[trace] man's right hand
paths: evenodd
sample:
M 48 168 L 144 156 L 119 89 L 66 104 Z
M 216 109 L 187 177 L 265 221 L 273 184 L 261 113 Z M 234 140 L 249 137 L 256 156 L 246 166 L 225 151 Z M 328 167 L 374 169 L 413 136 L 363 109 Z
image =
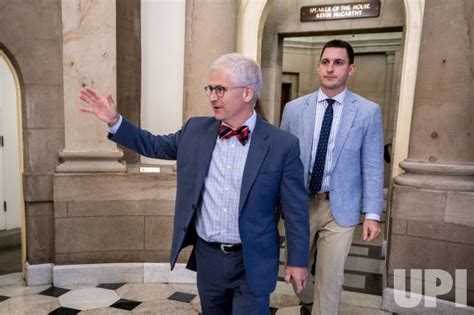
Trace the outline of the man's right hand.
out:
M 294 291 L 299 294 L 303 289 L 309 276 L 308 268 L 304 267 L 300 267 L 286 266 L 285 271 L 285 279 L 286 283 L 288 283 L 292 282 Z
M 120 116 L 117 110 L 117 107 L 113 100 L 111 93 L 109 93 L 106 97 L 100 94 L 97 90 L 87 87 L 81 89 L 80 94 L 80 99 L 90 105 L 90 107 L 82 107 L 79 109 L 83 112 L 91 113 L 95 115 L 98 119 L 102 120 L 110 126 L 116 124 Z

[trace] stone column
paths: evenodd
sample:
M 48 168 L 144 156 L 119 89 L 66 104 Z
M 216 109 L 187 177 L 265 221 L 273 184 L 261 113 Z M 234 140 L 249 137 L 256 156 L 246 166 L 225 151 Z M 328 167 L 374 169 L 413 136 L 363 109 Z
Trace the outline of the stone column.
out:
M 382 112 L 383 112 L 384 140 L 385 144 L 393 142 L 393 127 L 395 119 L 395 111 L 396 107 L 393 96 L 395 90 L 393 90 L 394 86 L 393 81 L 397 79 L 395 76 L 394 65 L 395 55 L 395 51 L 386 51 L 386 64 L 385 89 L 383 108 Z M 391 176 L 390 169 L 391 163 L 384 163 L 384 187 L 388 188 Z M 388 235 L 385 233 L 385 237 Z
M 187 0 L 186 5 L 185 59 L 184 90 L 183 105 L 184 103 L 183 118 L 184 122 L 189 118 L 195 116 L 212 115 L 212 111 L 203 89 L 209 80 L 209 65 L 218 57 L 226 53 L 231 53 L 236 51 L 236 47 L 238 6 L 238 1 L 218 0 Z
M 117 63 L 116 44 L 116 1 L 62 0 L 63 44 L 64 113 L 65 117 L 65 148 L 59 155 L 63 162 L 55 168 L 57 172 L 123 172 L 127 169 L 124 163 L 118 162 L 123 155 L 122 151 L 113 143 L 106 139 L 107 126 L 95 118 L 79 111 L 79 107 L 85 105 L 79 98 L 79 91 L 82 86 L 89 86 L 97 89 L 102 93 L 111 93 L 116 100 Z
M 399 164 L 405 172 L 394 179 L 393 197 L 391 215 L 391 231 L 388 258 L 388 289 L 394 288 L 396 269 L 404 269 L 408 284 L 410 280 L 410 269 L 439 269 L 449 272 L 454 281 L 456 270 L 463 269 L 467 270 L 467 303 L 474 306 L 474 202 L 474 107 L 472 103 L 474 95 L 473 84 L 474 54 L 472 44 L 474 40 L 474 3 L 467 1 L 450 1 L 434 0 L 427 2 L 424 10 L 423 29 L 415 94 L 414 107 L 408 158 Z M 387 309 L 397 312 L 404 311 L 394 304 L 390 304 L 384 291 L 384 302 Z M 453 286 L 451 291 L 440 298 L 453 302 L 458 294 Z M 454 286 L 464 292 L 465 283 L 455 283 Z
M 268 17 L 265 22 L 262 37 L 261 65 L 263 80 L 261 94 L 259 99 L 260 103 L 260 109 L 263 115 L 269 122 L 278 126 L 280 122 L 281 102 L 282 68 L 283 70 L 283 37 L 278 34 L 279 19 L 281 15 L 279 13 L 280 8 L 277 4 L 273 4 L 269 11 Z M 302 90 L 300 85 L 299 89 Z
M 393 100 L 393 92 L 394 94 L 393 85 L 393 81 L 397 79 L 394 74 L 395 51 L 386 51 L 386 59 L 387 65 L 385 85 L 384 106 L 385 111 L 383 119 L 383 125 L 385 130 L 384 134 L 385 138 L 385 144 L 393 135 L 393 123 L 395 119 L 394 115 L 396 106 Z

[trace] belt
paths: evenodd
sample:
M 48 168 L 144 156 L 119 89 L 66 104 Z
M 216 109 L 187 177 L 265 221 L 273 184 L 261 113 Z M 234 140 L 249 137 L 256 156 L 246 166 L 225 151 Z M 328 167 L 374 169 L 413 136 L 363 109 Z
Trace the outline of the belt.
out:
M 224 253 L 238 252 L 242 250 L 242 244 L 228 244 L 216 242 L 209 242 L 203 241 L 211 247 L 221 250 Z
M 328 192 L 320 192 L 318 193 L 309 193 L 310 198 L 313 198 L 317 200 L 329 200 L 330 198 L 330 193 Z

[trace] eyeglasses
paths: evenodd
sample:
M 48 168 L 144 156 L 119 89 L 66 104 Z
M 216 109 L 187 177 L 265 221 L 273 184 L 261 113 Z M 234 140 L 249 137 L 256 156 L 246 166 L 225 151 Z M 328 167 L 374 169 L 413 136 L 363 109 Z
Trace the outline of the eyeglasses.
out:
M 218 98 L 222 98 L 225 94 L 225 92 L 232 89 L 241 88 L 245 88 L 248 86 L 242 86 L 226 87 L 218 85 L 217 86 L 207 85 L 209 86 L 205 86 L 204 89 L 208 97 L 210 97 L 211 96 L 213 91 L 215 91 L 215 93 Z

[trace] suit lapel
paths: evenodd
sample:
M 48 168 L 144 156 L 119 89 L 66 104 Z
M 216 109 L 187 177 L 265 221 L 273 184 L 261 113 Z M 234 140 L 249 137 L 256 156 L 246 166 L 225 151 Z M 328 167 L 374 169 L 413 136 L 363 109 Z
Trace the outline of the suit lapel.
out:
M 353 96 L 351 92 L 347 91 L 346 98 L 344 101 L 344 103 L 341 116 L 341 120 L 339 124 L 339 129 L 336 138 L 335 145 L 333 153 L 333 157 L 332 168 L 336 165 L 337 161 L 347 137 L 352 124 L 357 112 L 356 106 L 354 106 L 357 101 Z
M 308 98 L 302 112 L 302 119 L 303 137 L 301 147 L 309 151 L 303 156 L 307 156 L 308 160 L 302 162 L 305 166 L 310 164 L 311 156 L 311 149 L 313 144 L 315 121 L 317 101 L 317 91 Z
M 241 212 L 244 205 L 248 196 L 250 190 L 254 182 L 263 162 L 268 150 L 269 146 L 269 135 L 264 122 L 257 115 L 257 119 L 254 131 L 252 132 L 251 137 L 250 146 L 243 174 L 240 198 L 239 203 L 239 212 Z
M 200 137 L 196 159 L 197 159 L 196 168 L 195 194 L 194 198 L 196 204 L 200 197 L 205 176 L 207 175 L 210 163 L 216 142 L 217 137 L 218 133 L 218 127 L 220 122 L 216 120 Z

